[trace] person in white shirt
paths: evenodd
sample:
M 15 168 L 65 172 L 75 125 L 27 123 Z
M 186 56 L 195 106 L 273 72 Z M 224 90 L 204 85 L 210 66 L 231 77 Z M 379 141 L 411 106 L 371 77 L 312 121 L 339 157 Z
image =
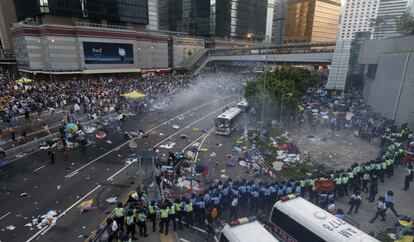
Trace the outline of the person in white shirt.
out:
M 352 211 L 355 207 L 355 214 L 357 214 L 358 210 L 362 200 L 362 198 L 360 194 L 360 192 L 356 192 L 351 195 L 351 200 L 349 201 L 350 207 L 348 213 L 349 214 L 351 214 Z
M 377 211 L 374 217 L 370 222 L 371 223 L 372 223 L 376 220 L 378 216 L 381 216 L 381 221 L 385 221 L 385 213 L 387 208 L 386 207 L 385 198 L 382 196 L 378 198 L 377 207 Z
M 229 220 L 230 220 L 234 217 L 236 220 L 238 217 L 237 213 L 238 205 L 238 197 L 235 195 L 234 195 L 231 202 L 230 215 Z

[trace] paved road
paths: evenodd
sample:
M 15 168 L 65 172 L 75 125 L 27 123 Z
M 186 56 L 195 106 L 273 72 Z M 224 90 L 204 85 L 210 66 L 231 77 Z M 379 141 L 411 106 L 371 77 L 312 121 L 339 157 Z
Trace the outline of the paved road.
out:
M 96 144 L 89 146 L 86 151 L 78 150 L 73 150 L 66 154 L 57 153 L 55 164 L 50 164 L 46 151 L 39 151 L 24 157 L 2 168 L 0 174 L 1 188 L 0 199 L 2 203 L 0 210 L 0 229 L 12 225 L 16 227 L 13 231 L 5 230 L 0 232 L 0 241 L 30 241 L 34 240 L 47 241 L 80 241 L 105 217 L 107 212 L 112 211 L 114 205 L 107 204 L 103 201 L 110 196 L 116 196 L 121 197 L 129 190 L 136 187 L 136 162 L 125 166 L 125 160 L 128 155 L 135 154 L 136 150 L 130 149 L 122 133 L 110 133 L 107 139 L 100 140 L 94 139 Z M 222 110 L 224 106 L 234 101 L 237 97 L 232 97 L 225 100 L 215 100 L 211 101 L 196 99 L 184 106 L 178 107 L 171 107 L 166 110 L 133 117 L 127 121 L 126 126 L 128 130 L 134 131 L 141 129 L 149 132 L 149 137 L 136 140 L 139 148 L 148 148 L 161 145 L 167 142 L 176 142 L 174 149 L 181 149 L 188 145 L 192 139 L 198 138 L 202 133 L 191 133 L 191 127 L 197 127 L 208 130 L 212 127 L 213 120 Z M 59 217 L 56 225 L 50 229 L 46 228 L 30 230 L 25 224 L 31 222 L 32 218 L 46 213 L 52 209 L 57 210 Z M 94 197 L 96 209 L 86 214 L 80 214 L 76 206 L 80 202 Z M 189 139 L 180 139 L 182 133 L 186 133 Z M 159 148 L 160 153 L 167 153 L 167 149 Z M 171 125 L 179 125 L 179 130 L 173 129 Z M 30 196 L 21 197 L 20 193 L 26 193 Z M 174 119 L 167 123 L 163 121 Z M 183 114 L 179 118 L 177 114 Z

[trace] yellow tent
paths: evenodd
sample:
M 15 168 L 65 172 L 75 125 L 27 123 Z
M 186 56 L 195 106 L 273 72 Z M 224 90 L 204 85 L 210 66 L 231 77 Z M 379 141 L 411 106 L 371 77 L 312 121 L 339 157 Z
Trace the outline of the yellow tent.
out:
M 146 95 L 137 91 L 132 91 L 132 92 L 120 95 L 122 96 L 133 99 L 141 99 L 145 97 Z
M 32 79 L 28 79 L 28 78 L 23 77 L 21 78 L 17 80 L 16 79 L 16 83 L 30 83 L 34 81 Z

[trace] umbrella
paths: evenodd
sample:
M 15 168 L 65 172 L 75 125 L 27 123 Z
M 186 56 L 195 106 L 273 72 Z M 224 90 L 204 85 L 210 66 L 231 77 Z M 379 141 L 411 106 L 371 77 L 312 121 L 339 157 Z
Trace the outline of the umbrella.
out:
M 124 94 L 123 94 L 120 96 L 126 97 L 132 99 L 143 99 L 146 95 L 137 91 L 132 91 L 132 92 Z
M 32 79 L 28 79 L 28 78 L 23 77 L 21 78 L 17 80 L 16 79 L 16 83 L 30 83 L 34 81 Z
M 101 139 L 106 137 L 107 133 L 106 135 L 106 132 L 102 131 L 98 131 L 96 135 L 95 134 L 96 138 L 97 138 Z
M 298 106 L 298 110 L 300 111 L 304 111 L 305 110 L 303 106 L 299 105 Z
M 77 132 L 78 130 L 78 126 L 76 124 L 72 123 L 68 123 L 66 126 L 66 129 L 69 129 L 73 132 Z

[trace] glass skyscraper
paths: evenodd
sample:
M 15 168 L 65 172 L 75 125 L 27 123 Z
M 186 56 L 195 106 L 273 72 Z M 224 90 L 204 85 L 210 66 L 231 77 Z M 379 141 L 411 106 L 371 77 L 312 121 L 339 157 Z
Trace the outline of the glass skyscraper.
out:
M 190 35 L 209 36 L 216 36 L 225 38 L 229 37 L 234 38 L 246 38 L 247 35 L 259 38 L 264 38 L 266 27 L 266 20 L 268 4 L 267 0 L 175 0 L 160 0 L 160 29 L 165 30 L 183 32 L 189 33 Z
M 14 0 L 18 22 L 24 19 L 45 14 L 74 17 L 103 20 L 116 23 L 127 23 L 148 24 L 148 0 Z
M 341 0 L 289 0 L 286 5 L 285 14 L 285 24 L 283 42 L 288 43 L 314 42 L 327 41 L 336 41 L 336 33 L 339 19 L 341 4 Z

